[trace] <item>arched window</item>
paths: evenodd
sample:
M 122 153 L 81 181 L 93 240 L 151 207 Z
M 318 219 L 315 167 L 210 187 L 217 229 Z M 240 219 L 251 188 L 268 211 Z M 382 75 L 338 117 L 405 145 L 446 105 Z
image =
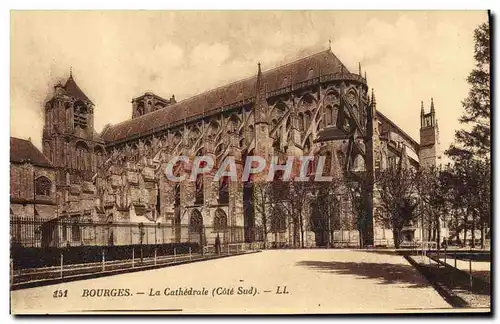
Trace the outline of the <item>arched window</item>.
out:
M 308 74 L 308 79 L 310 79 L 314 77 L 314 69 L 312 68 L 310 68 Z
M 217 122 L 215 121 L 214 121 L 210 123 L 210 125 L 208 129 L 208 134 L 207 134 L 209 139 L 215 139 L 216 134 L 217 136 L 219 126 Z
M 214 231 L 217 232 L 223 232 L 227 230 L 227 216 L 225 212 L 222 209 L 218 208 L 215 213 L 214 220 Z
M 239 120 L 237 116 L 236 115 L 232 115 L 229 122 L 228 129 L 227 128 L 228 133 L 236 133 L 238 128 Z
M 50 196 L 51 192 L 51 182 L 47 177 L 43 176 L 36 178 L 35 183 L 35 191 L 36 195 L 45 196 Z
M 143 115 L 145 110 L 144 107 L 144 102 L 142 101 L 140 102 L 139 103 L 137 107 L 137 115 L 139 116 Z
M 352 171 L 359 172 L 365 171 L 365 162 L 363 157 L 359 154 L 355 157 L 352 169 Z
M 338 118 L 339 107 L 338 105 L 334 105 L 332 111 L 332 124 L 333 126 L 337 126 L 337 122 Z
M 225 176 L 221 178 L 219 184 L 219 203 L 222 204 L 227 204 L 229 201 L 229 177 L 227 176 Z
M 81 101 L 77 101 L 74 105 L 74 123 L 75 127 L 87 128 L 87 117 L 88 109 L 86 105 Z
M 80 242 L 81 240 L 81 229 L 79 225 L 79 217 L 77 216 L 71 218 L 71 237 L 73 242 Z
M 76 143 L 76 168 L 80 170 L 86 170 L 90 168 L 89 157 L 89 150 L 87 144 L 84 142 L 80 141 Z
M 133 143 L 131 146 L 131 156 L 127 158 L 129 158 L 131 162 L 137 162 L 139 160 L 140 152 L 139 154 L 139 149 L 137 143 Z
M 325 117 L 326 125 L 328 126 L 333 125 L 332 120 L 333 114 L 332 116 L 333 111 L 333 108 L 331 106 L 327 106 L 325 109 Z
M 311 113 L 308 111 L 307 110 L 304 114 L 304 120 L 305 118 L 304 125 L 304 129 L 307 131 L 309 129 L 311 121 Z
M 317 160 L 317 157 L 314 157 L 314 161 L 311 161 L 307 166 L 306 173 L 306 177 L 308 177 L 309 179 L 313 179 L 311 178 L 315 177 L 315 173 Z
M 338 162 L 343 170 L 344 167 L 345 165 L 345 155 L 341 150 L 337 151 L 337 158 Z
M 150 139 L 149 138 L 144 141 L 144 151 L 146 155 L 149 155 L 150 151 L 152 147 L 152 143 Z
M 196 209 L 194 209 L 191 213 L 190 217 L 189 228 L 190 232 L 199 233 L 202 231 L 203 223 L 203 219 L 201 213 Z
M 308 137 L 303 147 L 304 154 L 305 154 L 309 153 L 311 146 L 310 141 L 310 137 Z
M 324 164 L 323 168 L 322 173 L 323 176 L 327 176 L 331 175 L 332 161 L 332 157 L 330 152 L 326 152 L 324 156 Z
M 203 176 L 202 174 L 198 174 L 196 179 L 195 186 L 195 204 L 203 204 L 204 197 L 203 186 Z
M 101 167 L 104 162 L 104 150 L 101 146 L 97 146 L 94 148 L 95 160 L 95 169 Z
M 304 131 L 305 126 L 304 125 L 304 117 L 302 113 L 299 113 L 298 115 L 298 119 L 299 129 L 300 131 Z
M 181 143 L 182 138 L 182 134 L 181 136 L 180 132 L 176 132 L 174 136 L 173 141 L 174 145 L 177 145 L 180 141 Z
M 194 145 L 199 137 L 199 130 L 196 128 L 190 132 L 189 140 L 189 144 L 191 145 Z

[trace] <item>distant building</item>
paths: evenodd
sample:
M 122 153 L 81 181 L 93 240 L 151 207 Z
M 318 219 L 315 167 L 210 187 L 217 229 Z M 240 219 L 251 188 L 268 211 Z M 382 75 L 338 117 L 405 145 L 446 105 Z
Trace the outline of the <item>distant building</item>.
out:
M 57 211 L 56 188 L 56 173 L 54 168 L 45 156 L 28 140 L 11 137 L 10 140 L 10 217 L 17 219 L 16 224 L 12 224 L 11 229 L 11 239 L 13 243 L 18 243 L 26 245 L 31 245 L 36 241 L 41 240 L 41 229 L 30 226 L 25 226 L 21 223 L 39 219 L 46 219 L 56 217 Z

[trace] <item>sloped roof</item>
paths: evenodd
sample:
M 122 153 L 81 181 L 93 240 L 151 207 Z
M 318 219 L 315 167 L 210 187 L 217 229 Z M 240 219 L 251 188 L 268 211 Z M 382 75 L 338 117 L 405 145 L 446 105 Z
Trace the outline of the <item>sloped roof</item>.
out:
M 413 144 L 414 148 L 414 149 L 418 149 L 420 146 L 420 144 L 404 131 L 391 120 L 386 116 L 378 110 L 377 111 L 377 116 L 381 121 L 383 123 L 387 124 L 391 128 L 392 128 L 402 136 L 402 137 L 406 138 L 409 142 Z
M 95 128 L 93 131 L 93 140 L 97 142 L 103 143 L 104 141 L 99 133 L 95 131 Z
M 79 87 L 74 80 L 71 74 L 64 86 L 66 93 L 66 94 L 75 98 L 92 103 L 93 104 L 92 102 L 84 93 Z
M 254 97 L 257 75 L 214 89 L 176 103 L 150 113 L 106 128 L 101 135 L 106 142 L 113 142 L 126 139 L 131 136 L 138 135 L 181 120 L 198 115 L 225 105 L 234 103 Z M 349 73 L 346 68 L 330 50 L 321 52 L 278 67 L 264 72 L 263 77 L 267 87 L 267 91 L 274 91 L 291 85 L 292 81 L 296 84 L 312 78 L 343 71 Z
M 13 137 L 10 137 L 10 162 L 24 162 L 28 161 L 35 165 L 42 166 L 50 167 L 52 166 L 50 162 L 31 142 L 31 141 Z

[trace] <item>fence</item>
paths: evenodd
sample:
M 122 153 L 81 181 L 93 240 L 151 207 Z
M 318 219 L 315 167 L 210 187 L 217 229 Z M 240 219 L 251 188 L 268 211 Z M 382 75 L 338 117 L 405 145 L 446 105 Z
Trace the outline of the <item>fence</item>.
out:
M 53 247 L 94 246 L 137 245 L 166 244 L 181 243 L 214 244 L 217 235 L 222 244 L 231 243 L 243 243 L 245 228 L 241 226 L 193 226 L 181 224 L 163 223 L 102 222 L 97 222 L 90 220 L 83 221 L 78 218 L 64 218 L 46 219 L 27 217 L 19 217 L 10 219 L 11 237 L 12 246 L 37 247 Z
M 146 245 L 94 246 L 75 246 L 62 248 L 56 247 L 48 247 L 44 248 L 36 247 L 28 247 L 16 245 L 11 246 L 11 257 L 13 269 L 21 269 L 40 268 L 58 266 L 62 261 L 66 265 L 99 263 L 104 259 L 108 261 L 128 260 L 134 258 L 141 260 L 158 256 L 178 255 L 196 253 L 200 252 L 200 245 L 196 243 L 170 243 L 168 244 Z

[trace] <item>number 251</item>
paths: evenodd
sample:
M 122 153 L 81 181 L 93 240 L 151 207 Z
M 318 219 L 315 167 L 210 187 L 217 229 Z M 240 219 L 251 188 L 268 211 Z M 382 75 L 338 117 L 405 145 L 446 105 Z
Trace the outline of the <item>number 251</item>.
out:
M 69 291 L 65 290 L 55 290 L 53 294 L 53 298 L 56 298 L 67 297 L 67 292 Z

